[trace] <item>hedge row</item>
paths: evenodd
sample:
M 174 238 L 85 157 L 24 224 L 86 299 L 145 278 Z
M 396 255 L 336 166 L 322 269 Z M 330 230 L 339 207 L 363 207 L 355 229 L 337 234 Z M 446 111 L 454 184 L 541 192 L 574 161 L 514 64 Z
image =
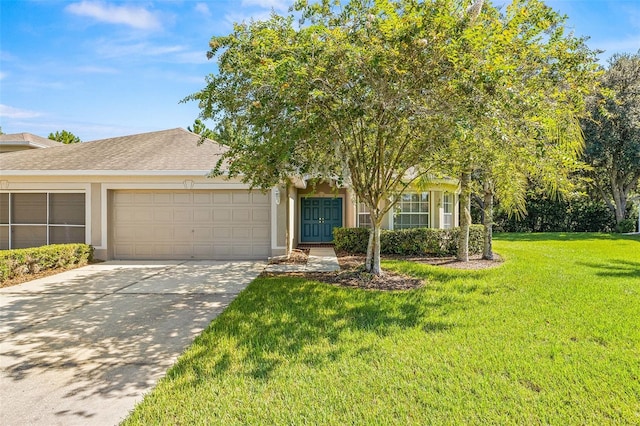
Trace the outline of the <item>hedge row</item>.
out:
M 19 276 L 27 274 L 32 274 L 51 269 L 65 268 L 75 265 L 84 265 L 91 261 L 93 257 L 93 247 L 85 244 L 59 244 L 39 247 L 22 249 L 4 250 L 0 251 L 0 282 Z
M 381 230 L 381 254 L 418 255 L 443 256 L 456 255 L 458 246 L 459 228 L 447 229 L 419 228 L 397 230 Z M 367 248 L 370 230 L 366 228 L 334 228 L 334 239 L 335 249 L 352 253 L 365 253 Z M 483 225 L 470 225 L 469 254 L 475 254 L 482 253 L 483 245 Z

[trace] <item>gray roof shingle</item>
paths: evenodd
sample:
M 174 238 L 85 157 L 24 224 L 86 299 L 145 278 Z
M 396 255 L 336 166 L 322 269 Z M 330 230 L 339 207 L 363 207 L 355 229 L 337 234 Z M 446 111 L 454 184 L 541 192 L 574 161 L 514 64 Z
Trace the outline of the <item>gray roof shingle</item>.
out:
M 200 136 L 181 128 L 167 130 L 112 138 L 61 146 L 47 149 L 22 151 L 7 153 L 0 156 L 0 170 L 5 171 L 15 170 L 20 171 L 31 170 L 48 171 L 207 171 L 211 170 L 226 148 L 208 139 L 199 145 Z
M 45 148 L 63 146 L 64 144 L 60 142 L 52 140 L 29 133 L 23 132 L 24 133 L 10 134 L 0 134 L 0 145 L 18 145 L 27 146 L 35 148 Z

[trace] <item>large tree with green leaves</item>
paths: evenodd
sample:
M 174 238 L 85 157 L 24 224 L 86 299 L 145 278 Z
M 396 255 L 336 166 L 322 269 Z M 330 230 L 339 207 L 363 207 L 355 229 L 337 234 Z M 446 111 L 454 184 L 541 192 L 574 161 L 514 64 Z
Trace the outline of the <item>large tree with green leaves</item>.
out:
M 468 228 L 470 221 L 470 198 L 474 175 L 480 181 L 476 188 L 482 195 L 485 212 L 485 258 L 492 258 L 492 208 L 494 195 L 500 196 L 504 207 L 513 212 L 524 213 L 524 199 L 528 179 L 535 179 L 553 193 L 568 187 L 570 173 L 578 167 L 577 157 L 583 144 L 578 119 L 584 111 L 584 97 L 593 80 L 596 55 L 584 45 L 584 40 L 565 33 L 564 18 L 538 0 L 515 0 L 502 11 L 479 0 L 474 5 L 474 11 L 459 28 L 455 38 L 457 47 L 450 51 L 455 57 L 449 58 L 455 78 L 451 82 L 456 93 L 457 107 L 451 111 L 455 116 L 456 130 L 450 153 L 444 164 L 461 178 L 461 228 L 458 259 L 468 260 Z
M 460 18 L 451 14 L 448 1 L 421 2 L 380 0 L 376 1 L 352 1 L 342 7 L 329 0 L 310 4 L 301 0 L 294 7 L 304 20 L 303 26 L 295 27 L 293 18 L 274 15 L 268 20 L 235 25 L 232 35 L 211 38 L 209 57 L 218 56 L 219 72 L 208 77 L 207 87 L 186 99 L 199 101 L 202 117 L 216 121 L 216 140 L 229 148 L 213 171 L 220 174 L 224 168 L 261 188 L 268 188 L 293 176 L 330 177 L 349 185 L 371 213 L 372 229 L 367 255 L 366 270 L 380 275 L 380 231 L 382 219 L 408 185 L 428 172 L 433 163 L 427 159 L 447 145 L 452 127 L 449 112 L 450 86 L 444 82 L 451 78 L 446 49 L 450 48 L 451 30 Z
M 615 54 L 610 60 L 609 66 L 600 78 L 601 87 L 599 91 L 589 98 L 591 117 L 582 121 L 586 140 L 585 161 L 593 168 L 587 172 L 592 184 L 615 215 L 617 224 L 625 219 L 627 204 L 630 193 L 637 189 L 640 178 L 640 51 L 635 54 Z
M 65 130 L 58 131 L 49 134 L 48 139 L 60 142 L 65 144 L 80 143 L 81 139 L 77 136 L 70 132 Z

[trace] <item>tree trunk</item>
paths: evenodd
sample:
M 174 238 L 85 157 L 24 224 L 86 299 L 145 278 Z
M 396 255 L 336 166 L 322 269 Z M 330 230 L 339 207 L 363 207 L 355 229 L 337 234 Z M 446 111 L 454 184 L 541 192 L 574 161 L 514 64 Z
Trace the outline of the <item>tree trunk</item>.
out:
M 484 242 L 483 249 L 483 259 L 489 260 L 493 260 L 492 241 L 493 210 L 493 191 L 490 183 L 487 179 L 484 183 L 484 192 L 483 215 L 484 236 L 483 241 Z
M 457 259 L 466 262 L 469 260 L 469 229 L 471 221 L 470 203 L 471 199 L 471 175 L 470 171 L 464 171 L 461 175 L 461 183 L 460 206 L 461 210 L 460 219 L 460 233 L 458 243 Z
M 627 198 L 623 188 L 624 185 L 619 183 L 615 176 L 611 175 L 611 186 L 615 209 L 615 214 L 616 224 L 618 224 L 625 219 Z
M 372 263 L 371 268 L 368 272 L 378 276 L 383 275 L 381 268 L 380 247 L 380 224 L 376 224 L 372 230 L 373 240 L 373 259 Z
M 368 242 L 366 259 L 365 264 L 365 270 L 369 272 L 370 271 L 372 270 L 373 257 L 374 245 L 374 235 L 373 222 L 372 224 L 372 229 L 370 229 Z

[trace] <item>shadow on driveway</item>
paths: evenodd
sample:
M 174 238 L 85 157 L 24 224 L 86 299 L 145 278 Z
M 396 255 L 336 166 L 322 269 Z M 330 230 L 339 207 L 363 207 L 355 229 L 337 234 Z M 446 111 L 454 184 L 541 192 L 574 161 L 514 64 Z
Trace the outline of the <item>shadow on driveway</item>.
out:
M 0 424 L 115 424 L 122 420 L 134 406 L 152 387 L 196 336 L 263 270 L 265 264 L 258 262 L 175 261 L 171 262 L 109 262 L 93 265 L 0 290 Z

